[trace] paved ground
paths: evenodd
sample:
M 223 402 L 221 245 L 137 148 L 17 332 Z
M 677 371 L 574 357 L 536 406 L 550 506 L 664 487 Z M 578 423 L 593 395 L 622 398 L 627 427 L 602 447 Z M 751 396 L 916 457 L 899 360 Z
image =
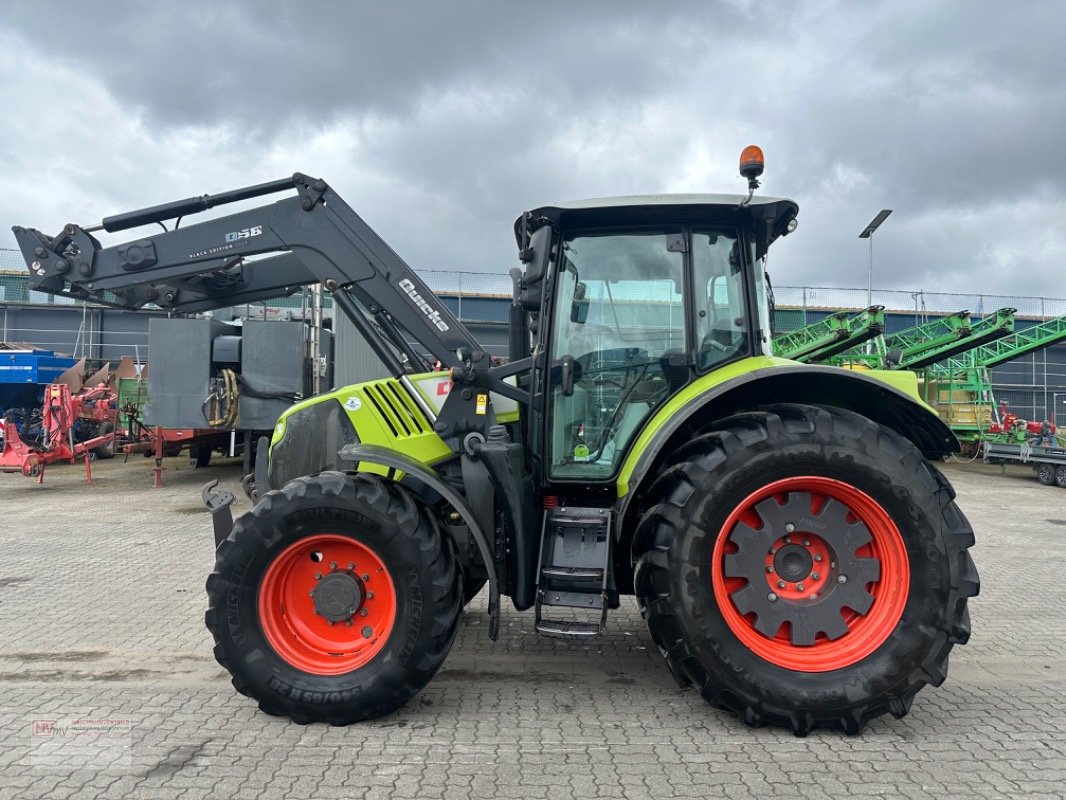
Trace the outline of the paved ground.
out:
M 76 467 L 54 468 L 42 487 L 20 476 L 0 475 L 4 518 L 0 532 L 0 798 L 127 797 L 311 798 L 680 797 L 1066 797 L 1066 581 L 1066 491 L 1037 485 L 1030 472 L 950 465 L 947 470 L 980 537 L 974 554 L 983 578 L 982 595 L 971 603 L 975 634 L 969 646 L 955 650 L 947 684 L 920 694 L 908 718 L 877 720 L 861 738 L 818 732 L 803 740 L 774 729 L 751 730 L 674 685 L 631 602 L 611 618 L 612 633 L 590 645 L 571 644 L 535 637 L 530 615 L 507 614 L 500 642 L 487 641 L 484 614 L 469 613 L 442 673 L 409 707 L 389 718 L 344 729 L 296 725 L 263 715 L 231 690 L 226 676 L 210 657 L 210 640 L 202 624 L 204 579 L 213 561 L 209 520 L 200 507 L 198 485 L 212 475 L 236 487 L 237 467 L 193 471 L 170 459 L 166 490 L 151 490 L 146 460 L 100 465 L 93 486 L 83 484 Z

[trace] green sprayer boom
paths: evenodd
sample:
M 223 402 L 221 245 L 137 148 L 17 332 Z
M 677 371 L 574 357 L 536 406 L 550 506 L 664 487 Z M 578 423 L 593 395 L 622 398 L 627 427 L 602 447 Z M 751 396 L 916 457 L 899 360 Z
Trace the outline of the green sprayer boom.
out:
M 819 321 L 798 329 L 780 334 L 773 339 L 773 350 L 775 355 L 804 363 L 821 362 L 878 336 L 884 331 L 884 306 L 872 306 L 858 313 L 845 311 L 834 313 Z

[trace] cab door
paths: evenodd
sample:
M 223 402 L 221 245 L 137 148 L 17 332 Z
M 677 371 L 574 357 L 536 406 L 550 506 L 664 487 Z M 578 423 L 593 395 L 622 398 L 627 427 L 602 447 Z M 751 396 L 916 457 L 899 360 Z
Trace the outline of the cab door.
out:
M 567 234 L 561 239 L 548 345 L 547 406 L 544 447 L 547 478 L 557 481 L 605 481 L 616 473 L 634 436 L 653 411 L 689 380 L 692 350 L 688 305 L 688 235 L 685 231 L 660 229 Z

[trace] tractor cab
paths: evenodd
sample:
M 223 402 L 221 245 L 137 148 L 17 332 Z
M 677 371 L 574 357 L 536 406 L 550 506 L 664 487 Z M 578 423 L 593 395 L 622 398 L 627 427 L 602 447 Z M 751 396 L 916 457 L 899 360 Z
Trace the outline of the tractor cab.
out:
M 515 226 L 527 267 L 518 284 L 518 300 L 528 314 L 526 325 L 533 338 L 535 352 L 529 434 L 542 480 L 553 482 L 601 482 L 615 476 L 637 433 L 664 401 L 703 375 L 750 356 L 770 355 L 770 316 L 763 262 L 770 242 L 794 229 L 798 206 L 788 200 L 727 195 L 669 195 L 600 199 L 545 206 L 521 216 Z

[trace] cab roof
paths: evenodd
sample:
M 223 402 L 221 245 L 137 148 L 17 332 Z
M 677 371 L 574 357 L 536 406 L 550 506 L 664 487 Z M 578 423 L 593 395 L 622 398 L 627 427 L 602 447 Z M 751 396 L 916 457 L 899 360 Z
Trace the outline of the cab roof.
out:
M 724 194 L 676 193 L 678 194 L 655 194 L 603 197 L 559 202 L 546 205 L 533 211 L 534 214 L 553 210 L 564 211 L 583 209 L 643 206 L 737 206 L 746 199 L 746 195 Z M 763 205 L 781 202 L 780 198 L 760 197 L 752 197 L 751 205 Z
M 521 247 L 524 224 L 528 224 L 531 231 L 546 224 L 564 228 L 582 228 L 611 227 L 630 224 L 687 223 L 715 216 L 719 220 L 725 213 L 738 213 L 743 216 L 736 221 L 742 225 L 755 223 L 764 247 L 779 236 L 787 233 L 789 223 L 798 215 L 799 207 L 793 200 L 755 195 L 749 202 L 746 195 L 726 194 L 654 194 L 595 198 L 554 203 L 529 210 L 515 221 L 515 236 Z

